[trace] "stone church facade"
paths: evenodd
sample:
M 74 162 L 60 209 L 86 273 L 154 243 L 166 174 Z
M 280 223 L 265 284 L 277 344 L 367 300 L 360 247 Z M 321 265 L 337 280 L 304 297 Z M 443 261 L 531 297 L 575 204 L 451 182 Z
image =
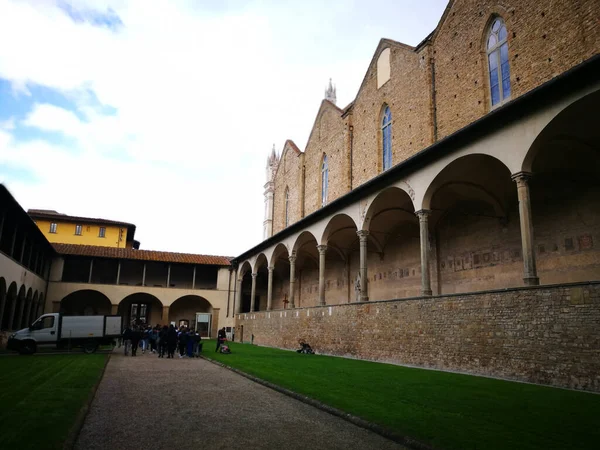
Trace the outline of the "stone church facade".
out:
M 280 155 L 273 151 L 268 159 L 265 201 L 264 241 L 233 260 L 237 273 L 236 301 L 237 325 L 244 340 L 281 347 L 295 347 L 298 338 L 308 339 L 320 352 L 497 376 L 600 391 L 600 284 L 600 133 L 597 120 L 600 101 L 600 4 L 593 0 L 572 0 L 550 3 L 525 1 L 451 0 L 435 30 L 415 47 L 382 38 L 354 100 L 342 109 L 335 102 L 335 89 L 330 85 L 319 109 L 305 150 L 286 140 Z

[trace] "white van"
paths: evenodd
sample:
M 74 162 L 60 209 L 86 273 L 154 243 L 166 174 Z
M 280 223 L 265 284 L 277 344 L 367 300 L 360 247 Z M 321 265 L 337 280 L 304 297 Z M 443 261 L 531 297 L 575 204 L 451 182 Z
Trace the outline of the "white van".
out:
M 121 335 L 122 317 L 114 315 L 80 316 L 65 316 L 59 313 L 49 313 L 41 316 L 29 327 L 18 331 L 10 336 L 7 343 L 7 349 L 17 351 L 22 354 L 34 354 L 39 346 L 52 346 L 56 348 L 73 347 L 82 347 L 85 353 L 94 353 L 100 345 L 114 344 L 115 339 Z

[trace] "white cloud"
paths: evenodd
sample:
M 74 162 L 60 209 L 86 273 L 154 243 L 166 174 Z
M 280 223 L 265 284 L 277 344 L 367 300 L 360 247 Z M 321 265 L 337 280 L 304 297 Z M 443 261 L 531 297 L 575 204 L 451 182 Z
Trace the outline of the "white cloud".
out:
M 222 2 L 208 10 L 197 2 L 166 0 L 71 0 L 73 7 L 99 14 L 112 8 L 124 23 L 117 30 L 74 22 L 52 0 L 0 1 L 0 42 L 9 44 L 0 46 L 0 78 L 9 79 L 17 93 L 27 95 L 29 86 L 38 85 L 58 90 L 77 106 L 77 114 L 39 99 L 21 125 L 62 133 L 75 141 L 71 148 L 39 140 L 20 143 L 11 138 L 9 126 L 0 131 L 0 161 L 36 174 L 36 184 L 11 182 L 10 188 L 25 208 L 53 208 L 68 214 L 98 216 L 137 223 L 142 247 L 203 253 L 238 254 L 259 242 L 262 235 L 264 164 L 273 141 L 279 149 L 289 137 L 303 148 L 329 76 L 337 83 L 340 107 L 352 100 L 380 37 L 397 37 L 352 15 L 360 3 L 334 2 L 271 2 Z M 439 11 L 412 41 L 416 43 L 434 27 L 446 1 L 438 0 Z M 399 16 L 394 28 L 415 27 L 413 18 Z M 117 111 L 106 115 L 95 100 Z

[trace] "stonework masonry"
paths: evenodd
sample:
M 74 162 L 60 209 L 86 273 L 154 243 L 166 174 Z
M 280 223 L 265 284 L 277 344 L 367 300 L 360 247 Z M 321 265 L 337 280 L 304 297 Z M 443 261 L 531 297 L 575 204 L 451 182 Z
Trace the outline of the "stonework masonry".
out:
M 498 107 L 527 93 L 597 54 L 600 47 L 600 3 L 595 0 L 577 0 L 554 2 L 535 2 L 524 0 L 501 2 L 494 0 L 451 0 L 434 32 L 415 48 L 389 39 L 381 39 L 354 101 L 342 110 L 325 99 L 321 104 L 305 151 L 296 150 L 307 157 L 282 160 L 284 175 L 278 173 L 275 187 L 274 234 L 285 228 L 283 198 L 286 187 L 290 189 L 291 224 L 321 207 L 321 161 L 324 153 L 330 156 L 329 190 L 328 203 L 344 195 L 382 172 L 381 122 L 383 109 L 388 105 L 392 113 L 392 164 L 396 165 L 441 139 L 465 127 Z M 499 105 L 491 106 L 486 43 L 487 31 L 495 17 L 501 17 L 507 26 L 511 95 Z M 390 78 L 379 88 L 377 81 L 377 62 L 381 53 L 389 50 Z
M 522 288 L 424 298 L 345 304 L 289 310 L 240 314 L 236 318 L 237 335 L 247 343 L 251 340 L 258 345 L 294 349 L 298 347 L 298 339 L 305 338 L 318 353 L 497 377 L 562 387 L 600 392 L 600 336 L 597 331 L 600 324 L 600 282 Z

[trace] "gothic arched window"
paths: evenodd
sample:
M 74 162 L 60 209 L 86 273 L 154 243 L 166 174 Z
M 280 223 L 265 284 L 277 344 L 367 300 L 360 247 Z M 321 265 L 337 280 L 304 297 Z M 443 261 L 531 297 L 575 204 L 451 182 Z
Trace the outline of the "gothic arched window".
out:
M 388 169 L 392 166 L 392 117 L 390 108 L 387 105 L 384 110 L 382 121 L 381 129 L 382 133 L 382 147 L 383 164 L 382 166 L 384 171 Z
M 286 187 L 285 192 L 284 202 L 285 202 L 284 206 L 285 216 L 285 226 L 287 227 L 289 224 L 289 189 L 290 188 Z
M 507 29 L 502 18 L 496 17 L 493 21 L 488 33 L 486 45 L 488 60 L 491 101 L 492 107 L 509 98 L 511 93 L 510 76 L 510 72 L 508 54 Z
M 328 176 L 329 172 L 328 167 L 328 160 L 327 155 L 324 154 L 322 163 L 321 172 L 322 178 L 321 180 L 322 184 L 321 188 L 322 200 L 322 206 L 326 205 L 327 201 L 328 193 Z

